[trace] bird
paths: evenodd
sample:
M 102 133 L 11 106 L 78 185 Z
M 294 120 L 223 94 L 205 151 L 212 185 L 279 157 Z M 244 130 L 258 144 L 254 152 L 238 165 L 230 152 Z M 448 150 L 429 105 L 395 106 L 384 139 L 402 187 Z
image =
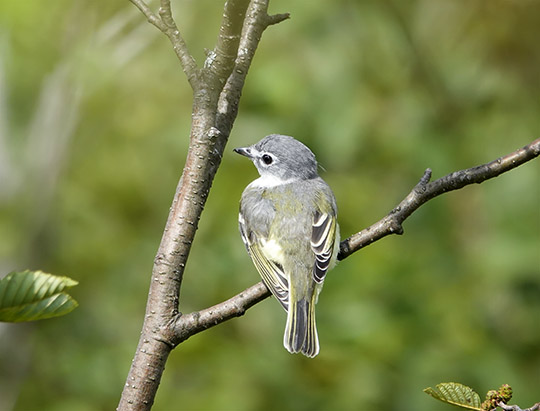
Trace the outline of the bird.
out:
M 283 341 L 284 347 L 291 353 L 301 353 L 311 358 L 319 353 L 319 342 L 315 318 L 315 307 L 327 272 L 335 266 L 340 244 L 336 199 L 331 189 L 318 174 L 318 164 L 312 151 L 302 143 L 289 135 L 271 134 L 251 146 L 235 148 L 235 152 L 252 160 L 260 175 L 246 187 L 241 196 L 239 216 L 239 228 L 242 240 L 263 282 L 287 313 L 287 318 Z

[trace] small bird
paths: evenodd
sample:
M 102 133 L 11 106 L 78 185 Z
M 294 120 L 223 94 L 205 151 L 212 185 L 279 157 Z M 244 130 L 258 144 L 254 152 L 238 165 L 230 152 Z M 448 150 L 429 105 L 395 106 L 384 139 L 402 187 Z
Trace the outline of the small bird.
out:
M 315 357 L 320 350 L 315 320 L 315 307 L 327 271 L 334 266 L 339 249 L 339 227 L 337 223 L 337 206 L 332 190 L 318 175 L 316 158 L 310 149 L 290 136 L 271 134 L 252 146 L 233 149 L 235 152 L 251 159 L 261 176 L 249 184 L 244 191 L 241 198 L 239 218 L 239 227 L 242 239 L 252 260 L 264 283 L 287 312 L 287 321 L 284 336 L 284 346 L 291 354 L 300 352 L 309 357 Z

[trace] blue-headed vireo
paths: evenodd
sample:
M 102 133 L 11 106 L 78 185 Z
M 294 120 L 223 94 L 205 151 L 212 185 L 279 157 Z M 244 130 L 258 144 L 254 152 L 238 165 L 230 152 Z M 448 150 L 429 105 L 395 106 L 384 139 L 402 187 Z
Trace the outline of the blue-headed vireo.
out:
M 287 313 L 287 322 L 284 337 L 284 346 L 291 354 L 300 352 L 309 357 L 315 357 L 320 351 L 315 320 L 315 307 L 326 273 L 335 263 L 339 247 L 339 228 L 336 220 L 337 208 L 334 196 L 329 186 L 318 176 L 316 159 L 310 149 L 290 136 L 272 134 L 252 146 L 234 149 L 234 151 L 251 159 L 261 176 L 249 184 L 242 194 L 239 217 L 239 226 L 242 239 L 264 283 L 280 303 Z

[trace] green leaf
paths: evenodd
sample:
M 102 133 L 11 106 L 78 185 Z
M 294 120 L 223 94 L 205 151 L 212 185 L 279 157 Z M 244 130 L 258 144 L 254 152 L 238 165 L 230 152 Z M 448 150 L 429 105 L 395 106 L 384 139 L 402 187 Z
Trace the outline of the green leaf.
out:
M 435 389 L 429 387 L 423 390 L 424 392 L 433 397 L 443 402 L 468 409 L 481 411 L 481 399 L 477 393 L 469 387 L 458 383 L 439 383 Z
M 61 277 L 39 271 L 25 271 L 21 272 L 13 272 L 0 280 L 0 321 L 11 322 L 34 321 L 64 315 L 76 308 L 78 304 L 71 296 L 63 291 L 79 283 L 67 277 Z

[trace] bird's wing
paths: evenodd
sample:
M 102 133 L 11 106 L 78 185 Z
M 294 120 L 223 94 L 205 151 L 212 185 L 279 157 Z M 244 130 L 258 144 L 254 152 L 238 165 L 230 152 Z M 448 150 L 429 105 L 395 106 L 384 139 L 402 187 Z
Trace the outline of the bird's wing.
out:
M 280 303 L 286 311 L 288 311 L 289 295 L 289 284 L 285 273 L 281 265 L 267 256 L 261 243 L 261 239 L 254 238 L 253 233 L 248 233 L 242 215 L 240 215 L 239 222 L 241 236 L 251 258 L 264 283 Z
M 323 213 L 315 211 L 312 228 L 311 243 L 312 250 L 314 251 L 316 258 L 313 270 L 313 277 L 315 282 L 322 283 L 331 263 L 333 255 L 336 236 L 336 228 L 337 224 L 335 216 L 327 213 Z
M 289 297 L 289 283 L 281 265 L 276 262 L 271 260 L 266 257 L 259 243 L 255 243 L 249 246 L 249 250 L 253 261 L 265 284 L 280 303 L 286 311 L 288 311 Z

